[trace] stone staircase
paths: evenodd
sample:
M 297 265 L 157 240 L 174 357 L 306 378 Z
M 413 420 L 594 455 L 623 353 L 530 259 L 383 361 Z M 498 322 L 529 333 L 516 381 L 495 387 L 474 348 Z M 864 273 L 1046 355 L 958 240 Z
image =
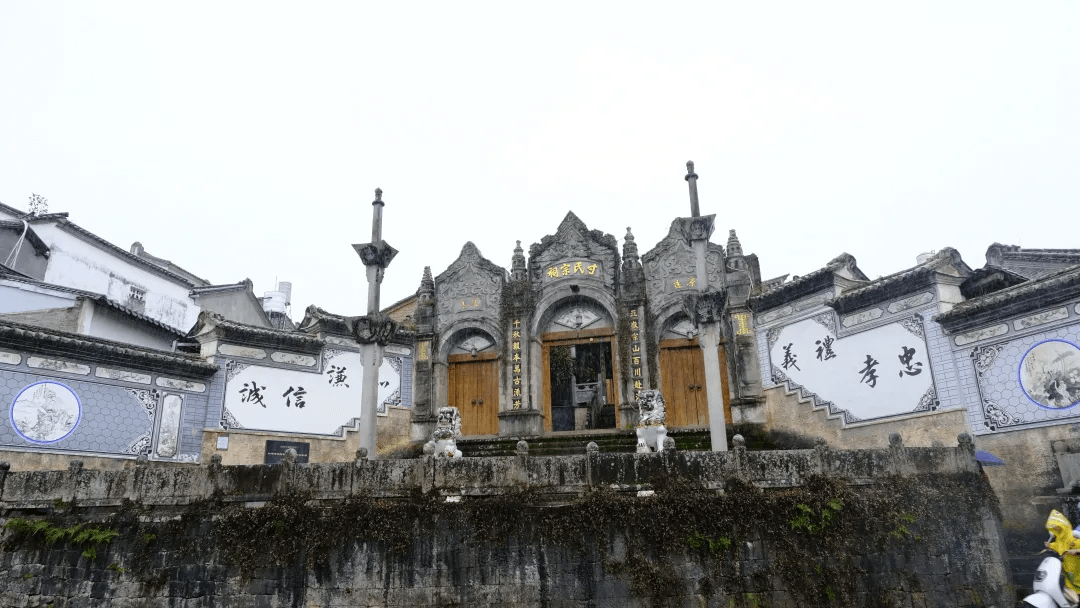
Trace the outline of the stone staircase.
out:
M 516 454 L 516 443 L 523 438 L 529 443 L 529 456 L 585 455 L 587 443 L 594 442 L 598 445 L 600 453 L 634 453 L 636 449 L 636 435 L 634 431 L 620 430 L 604 430 L 602 431 L 578 431 L 540 436 L 524 437 L 501 437 L 493 436 L 460 438 L 457 442 L 458 447 L 466 457 L 490 456 L 508 456 Z M 675 441 L 677 450 L 692 451 L 706 451 L 711 449 L 711 439 L 707 428 L 670 429 L 669 434 Z M 748 441 L 748 449 L 753 449 Z

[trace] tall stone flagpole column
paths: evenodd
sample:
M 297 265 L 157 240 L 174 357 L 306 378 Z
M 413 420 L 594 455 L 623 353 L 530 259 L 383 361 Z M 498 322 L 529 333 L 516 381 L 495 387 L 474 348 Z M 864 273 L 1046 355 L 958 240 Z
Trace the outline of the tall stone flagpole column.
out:
M 357 320 L 354 330 L 355 336 L 360 343 L 363 369 L 359 440 L 359 447 L 367 449 L 370 458 L 374 458 L 376 454 L 376 427 L 379 369 L 383 360 L 383 348 L 396 330 L 396 323 L 386 315 L 379 312 L 380 289 L 385 270 L 398 252 L 382 239 L 382 215 L 384 204 L 381 198 L 383 190 L 375 189 L 376 199 L 372 202 L 373 212 L 371 242 L 352 245 L 366 267 L 368 287 L 367 314 Z
M 711 442 L 712 451 L 727 451 L 726 426 L 722 374 L 718 349 L 722 340 L 722 315 L 726 294 L 715 286 L 710 290 L 706 261 L 708 241 L 714 230 L 715 215 L 701 216 L 700 212 L 696 182 L 698 178 L 692 161 L 687 161 L 687 179 L 691 204 L 691 218 L 682 218 L 683 230 L 695 253 L 696 261 L 696 288 L 698 293 L 686 295 L 683 302 L 684 310 L 698 330 L 699 344 L 702 350 L 705 373 Z

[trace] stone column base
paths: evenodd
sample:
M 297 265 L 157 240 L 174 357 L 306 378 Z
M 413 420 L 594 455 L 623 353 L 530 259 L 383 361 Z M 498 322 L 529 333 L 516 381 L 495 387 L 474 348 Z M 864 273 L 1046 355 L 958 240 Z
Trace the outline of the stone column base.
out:
M 639 413 L 638 408 L 636 403 L 623 403 L 618 408 L 618 429 L 623 430 L 632 430 L 636 428 L 638 423 Z
M 414 413 L 411 419 L 410 437 L 410 441 L 414 441 L 426 442 L 430 439 L 437 423 L 437 417 L 433 415 L 419 416 Z
M 733 424 L 763 424 L 767 423 L 764 398 L 744 398 L 732 400 L 730 404 Z
M 523 410 L 509 410 L 498 413 L 500 436 L 534 436 L 544 434 L 543 413 L 537 410 Z

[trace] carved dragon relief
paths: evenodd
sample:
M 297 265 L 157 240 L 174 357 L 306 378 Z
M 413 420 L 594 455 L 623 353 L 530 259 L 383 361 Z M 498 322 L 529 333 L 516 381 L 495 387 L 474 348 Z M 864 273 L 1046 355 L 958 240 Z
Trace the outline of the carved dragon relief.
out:
M 483 257 L 475 246 L 470 241 L 463 248 L 457 260 L 435 279 L 437 299 L 438 322 L 440 326 L 444 326 L 450 322 L 453 315 L 463 311 L 481 311 L 487 316 L 498 318 L 505 271 Z

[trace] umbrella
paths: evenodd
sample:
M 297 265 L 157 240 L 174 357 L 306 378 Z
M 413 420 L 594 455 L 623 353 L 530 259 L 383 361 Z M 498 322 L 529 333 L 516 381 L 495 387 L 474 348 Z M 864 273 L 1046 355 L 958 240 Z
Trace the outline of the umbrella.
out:
M 975 454 L 976 460 L 985 466 L 1004 466 L 1005 462 L 998 457 L 988 452 L 980 450 L 976 450 Z

